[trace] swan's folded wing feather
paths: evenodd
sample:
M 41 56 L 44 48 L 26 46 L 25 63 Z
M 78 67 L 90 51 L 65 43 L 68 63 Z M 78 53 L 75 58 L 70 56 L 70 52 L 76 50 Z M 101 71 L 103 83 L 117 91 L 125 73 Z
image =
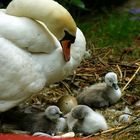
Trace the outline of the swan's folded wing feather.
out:
M 18 17 L 12 16 L 5 14 L 4 10 L 1 10 L 0 13 L 0 36 L 7 39 L 13 43 L 20 48 L 22 48 L 27 50 L 30 52 L 40 53 L 41 52 L 46 53 L 50 53 L 60 45 L 58 40 L 53 36 L 53 39 L 49 32 L 39 23 L 38 22 L 28 18 L 22 17 Z
M 9 41 L 5 39 L 0 37 L 0 84 L 0 112 L 4 111 L 18 104 L 28 98 L 34 93 L 36 93 L 41 90 L 44 86 L 46 81 L 43 73 L 39 72 L 40 70 L 41 72 L 41 68 L 37 67 L 37 64 L 32 59 L 32 57 L 30 57 L 31 54 L 17 47 Z

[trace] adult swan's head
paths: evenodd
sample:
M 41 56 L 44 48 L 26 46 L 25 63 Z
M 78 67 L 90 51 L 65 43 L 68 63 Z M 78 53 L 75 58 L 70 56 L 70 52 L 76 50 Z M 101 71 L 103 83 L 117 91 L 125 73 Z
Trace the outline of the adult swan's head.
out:
M 56 37 L 60 42 L 62 46 L 65 60 L 68 61 L 70 60 L 70 48 L 71 44 L 75 42 L 76 34 L 76 30 L 77 28 L 75 23 L 72 17 L 66 9 L 56 2 L 52 0 L 13 0 L 8 6 L 6 10 L 6 13 L 11 15 L 18 16 L 28 17 L 34 19 L 34 20 L 38 20 L 44 23 L 48 28 Z

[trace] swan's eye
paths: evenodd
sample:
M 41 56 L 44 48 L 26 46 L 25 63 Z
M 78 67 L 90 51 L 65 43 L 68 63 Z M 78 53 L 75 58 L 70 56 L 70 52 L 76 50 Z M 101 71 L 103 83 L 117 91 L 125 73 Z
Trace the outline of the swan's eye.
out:
M 64 31 L 65 33 L 65 35 L 61 41 L 66 40 L 70 40 L 70 43 L 74 43 L 75 41 L 75 39 L 76 37 L 70 34 L 68 33 L 70 32 Z

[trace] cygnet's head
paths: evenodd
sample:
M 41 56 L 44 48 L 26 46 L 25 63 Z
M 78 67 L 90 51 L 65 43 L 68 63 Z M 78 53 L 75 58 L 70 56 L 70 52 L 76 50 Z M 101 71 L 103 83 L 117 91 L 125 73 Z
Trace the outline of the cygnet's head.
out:
M 108 86 L 113 87 L 116 91 L 118 88 L 117 82 L 118 84 L 118 82 L 116 73 L 112 72 L 110 72 L 106 74 L 105 77 L 105 82 Z
M 83 120 L 89 113 L 90 109 L 91 110 L 88 106 L 84 105 L 80 105 L 76 106 L 76 107 L 72 109 L 71 113 L 72 117 L 79 120 Z
M 57 106 L 50 106 L 46 108 L 45 113 L 46 117 L 50 119 L 51 120 L 56 120 L 63 116 L 61 111 L 60 110 Z

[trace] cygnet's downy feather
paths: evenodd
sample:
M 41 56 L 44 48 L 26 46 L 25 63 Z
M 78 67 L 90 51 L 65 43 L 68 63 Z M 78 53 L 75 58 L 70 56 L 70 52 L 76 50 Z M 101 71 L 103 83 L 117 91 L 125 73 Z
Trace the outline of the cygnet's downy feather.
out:
M 32 133 L 30 134 L 34 134 L 36 132 L 41 132 L 46 133 L 52 135 L 54 135 L 60 132 L 63 132 L 67 130 L 67 126 L 65 118 L 62 116 L 62 112 L 60 110 L 57 106 L 50 106 L 46 108 L 45 112 L 35 113 L 25 113 L 23 112 L 10 110 L 6 112 L 2 113 L 3 117 L 2 125 L 9 125 L 13 126 L 13 129 L 16 129 L 26 131 Z
M 117 84 L 118 83 L 117 76 L 114 72 L 110 72 L 105 75 L 105 82 L 103 83 L 98 83 L 86 88 L 82 93 L 77 96 L 78 104 L 84 104 L 94 108 L 98 108 L 108 106 L 115 103 L 119 100 L 121 96 L 121 92 Z
M 102 130 L 107 130 L 108 127 L 105 119 L 102 115 L 94 111 L 89 107 L 85 105 L 79 105 L 75 107 L 74 107 L 69 114 L 68 113 L 66 117 L 68 127 L 69 129 L 69 131 L 74 131 L 76 133 L 82 133 L 84 135 L 94 134 L 95 133 Z

